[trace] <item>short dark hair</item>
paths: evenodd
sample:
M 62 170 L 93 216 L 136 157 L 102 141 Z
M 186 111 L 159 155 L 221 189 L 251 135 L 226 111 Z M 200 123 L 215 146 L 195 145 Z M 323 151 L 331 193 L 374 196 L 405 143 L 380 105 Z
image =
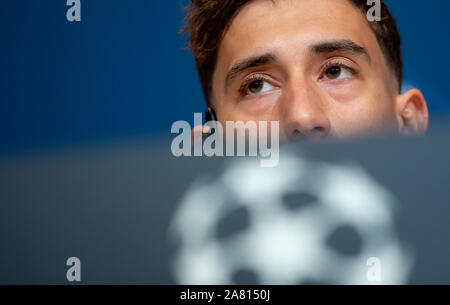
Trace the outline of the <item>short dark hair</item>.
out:
M 225 33 L 234 18 L 246 4 L 250 3 L 253 0 L 192 0 L 186 9 L 185 24 L 182 33 L 189 33 L 189 48 L 194 55 L 199 78 L 207 104 L 211 104 L 212 82 L 212 77 L 215 69 L 219 47 Z M 381 0 L 381 21 L 368 22 L 370 27 L 374 33 L 385 57 L 387 63 L 393 72 L 398 82 L 399 92 L 400 92 L 403 79 L 403 68 L 401 48 L 401 40 L 397 25 L 389 10 L 383 0 Z M 347 0 L 360 10 L 365 16 L 368 8 L 366 0 Z

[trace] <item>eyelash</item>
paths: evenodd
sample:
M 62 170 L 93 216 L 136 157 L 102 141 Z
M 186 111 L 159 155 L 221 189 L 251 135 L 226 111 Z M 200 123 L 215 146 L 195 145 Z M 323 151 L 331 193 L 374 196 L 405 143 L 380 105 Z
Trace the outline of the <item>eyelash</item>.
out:
M 322 79 L 329 68 L 337 66 L 337 67 L 344 68 L 348 70 L 354 75 L 358 75 L 358 71 L 350 67 L 342 62 L 338 60 L 333 60 L 328 62 L 323 66 L 323 67 L 320 74 L 320 79 Z
M 239 90 L 239 94 L 240 92 L 241 96 L 245 96 L 247 95 L 246 90 L 247 92 L 248 87 L 252 82 L 257 81 L 265 81 L 270 82 L 271 80 L 270 78 L 262 74 L 253 74 L 246 78 L 244 82 L 240 87 Z

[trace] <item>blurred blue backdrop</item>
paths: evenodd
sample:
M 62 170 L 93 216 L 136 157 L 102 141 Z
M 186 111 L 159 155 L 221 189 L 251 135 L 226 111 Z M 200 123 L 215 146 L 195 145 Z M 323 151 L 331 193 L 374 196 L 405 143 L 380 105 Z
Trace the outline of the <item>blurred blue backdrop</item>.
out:
M 0 154 L 36 149 L 142 136 L 169 135 L 171 124 L 177 119 L 193 120 L 193 112 L 204 111 L 203 98 L 196 72 L 193 58 L 185 48 L 185 38 L 177 34 L 183 22 L 183 7 L 189 1 L 113 0 L 82 0 L 82 21 L 69 23 L 66 18 L 66 0 L 2 0 L 0 14 Z M 441 0 L 415 1 L 386 0 L 398 22 L 403 40 L 406 86 L 415 85 L 422 89 L 428 101 L 432 118 L 450 113 L 450 73 L 450 61 L 445 59 L 450 48 L 450 21 L 447 15 L 450 10 L 450 2 Z

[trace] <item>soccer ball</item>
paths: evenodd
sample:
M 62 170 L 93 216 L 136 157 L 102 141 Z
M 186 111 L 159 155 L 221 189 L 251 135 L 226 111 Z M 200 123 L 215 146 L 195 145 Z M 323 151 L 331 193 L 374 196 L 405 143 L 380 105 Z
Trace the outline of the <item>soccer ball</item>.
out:
M 395 197 L 367 174 L 363 168 L 355 164 L 330 164 L 309 160 L 289 153 L 281 158 L 277 168 L 262 168 L 252 160 L 234 162 L 219 175 L 213 178 L 201 177 L 190 187 L 181 201 L 170 228 L 170 238 L 179 244 L 178 250 L 173 259 L 173 275 L 178 284 L 401 284 L 406 283 L 412 266 L 412 255 L 398 240 L 395 233 L 394 220 Z

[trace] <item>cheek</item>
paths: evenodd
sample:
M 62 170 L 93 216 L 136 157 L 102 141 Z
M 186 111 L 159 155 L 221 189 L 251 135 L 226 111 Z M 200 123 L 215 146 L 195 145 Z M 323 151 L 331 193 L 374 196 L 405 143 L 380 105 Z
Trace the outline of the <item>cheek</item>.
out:
M 335 106 L 332 112 L 333 113 L 332 124 L 336 133 L 341 136 L 351 136 L 355 135 L 376 133 L 382 131 L 392 129 L 395 116 L 393 116 L 393 111 L 387 100 L 369 99 L 356 99 L 358 100 L 348 101 L 345 103 L 335 102 Z
M 377 82 L 362 82 L 358 80 L 352 80 L 347 82 L 343 82 L 337 85 L 331 83 L 320 86 L 328 97 L 329 112 L 332 131 L 338 137 L 346 137 L 359 135 L 370 134 L 392 129 L 395 120 L 394 109 L 394 102 L 388 94 L 383 86 L 379 86 Z

